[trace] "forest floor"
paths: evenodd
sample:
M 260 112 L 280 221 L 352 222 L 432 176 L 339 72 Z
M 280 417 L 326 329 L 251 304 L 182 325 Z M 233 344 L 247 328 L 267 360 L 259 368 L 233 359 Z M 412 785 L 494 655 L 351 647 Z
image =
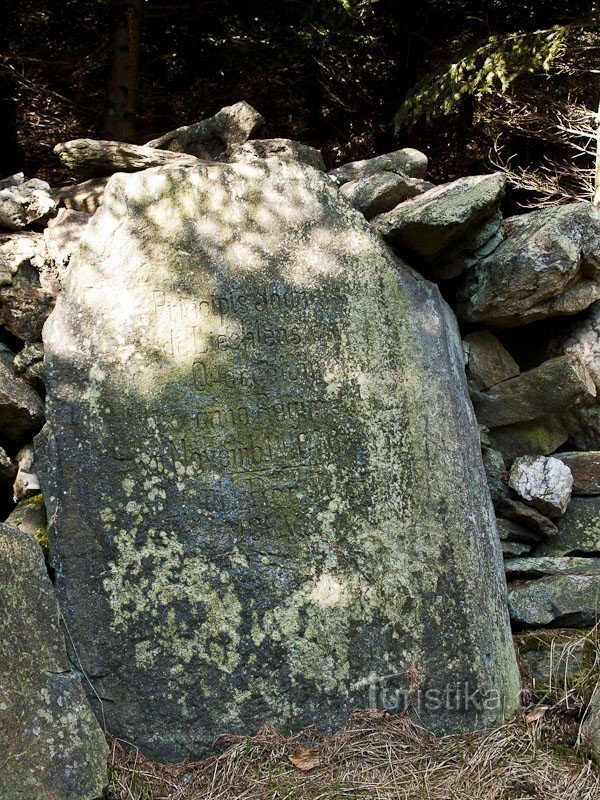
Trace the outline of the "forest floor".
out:
M 440 737 L 429 736 L 403 716 L 360 712 L 351 717 L 346 728 L 329 738 L 319 734 L 312 728 L 288 739 L 267 727 L 253 737 L 223 737 L 219 744 L 227 748 L 220 754 L 201 762 L 172 765 L 152 764 L 135 751 L 126 752 L 114 741 L 110 767 L 111 787 L 106 800 L 362 800 L 368 798 L 375 800 L 598 800 L 600 796 L 600 771 L 583 745 L 578 745 L 581 711 L 567 694 L 553 706 L 534 705 L 503 726 L 491 730 Z

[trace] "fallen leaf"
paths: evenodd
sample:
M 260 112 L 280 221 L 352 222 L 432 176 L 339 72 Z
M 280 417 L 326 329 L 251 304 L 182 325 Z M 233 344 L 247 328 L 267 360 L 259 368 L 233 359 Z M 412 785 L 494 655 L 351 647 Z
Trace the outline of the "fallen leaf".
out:
M 321 759 L 319 755 L 316 751 L 306 748 L 300 747 L 289 756 L 289 759 L 296 768 L 302 771 L 308 771 L 320 765 Z
M 525 719 L 526 723 L 531 723 L 536 721 L 542 718 L 545 714 L 549 707 L 550 706 L 538 706 L 528 713 Z

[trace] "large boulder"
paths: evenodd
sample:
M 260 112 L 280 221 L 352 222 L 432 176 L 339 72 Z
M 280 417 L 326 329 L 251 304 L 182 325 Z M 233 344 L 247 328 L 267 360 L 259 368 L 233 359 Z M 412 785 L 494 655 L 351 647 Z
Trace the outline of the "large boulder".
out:
M 294 730 L 314 722 L 326 730 L 342 725 L 351 709 L 377 703 L 394 690 L 400 705 L 417 683 L 424 691 L 474 693 L 477 702 L 422 705 L 419 722 L 435 731 L 489 725 L 513 709 L 519 687 L 506 611 L 504 575 L 455 322 L 437 289 L 403 267 L 325 175 L 293 161 L 271 158 L 251 163 L 163 169 L 114 176 L 71 261 L 55 311 L 45 327 L 48 427 L 38 442 L 38 468 L 51 522 L 51 560 L 62 610 L 95 696 L 103 697 L 108 728 L 156 759 L 179 759 L 204 753 L 219 732 L 248 733 L 267 723 Z
M 600 552 L 600 497 L 573 497 L 563 517 L 557 521 L 558 535 L 541 545 L 536 551 L 535 556 L 561 556 L 587 554 L 594 555 Z
M 407 253 L 434 268 L 439 278 L 450 278 L 460 274 L 465 265 L 455 248 L 488 228 L 489 221 L 497 217 L 499 205 L 504 193 L 506 178 L 500 173 L 466 177 L 431 189 L 423 194 L 401 203 L 393 210 L 375 217 L 371 222 L 376 230 L 403 252 Z M 479 246 L 484 246 L 488 237 L 484 235 Z M 498 227 L 499 219 L 495 219 L 494 230 Z M 495 233 L 490 230 L 489 237 Z
M 260 113 L 243 100 L 231 106 L 224 107 L 213 116 L 187 126 L 180 127 L 148 142 L 146 146 L 182 153 L 187 153 L 202 159 L 215 160 L 222 158 L 229 146 L 242 143 L 255 136 L 264 127 L 264 120 Z
M 520 326 L 549 317 L 574 314 L 585 309 L 600 297 L 600 213 L 589 202 L 543 209 L 506 222 L 510 234 L 500 246 L 466 273 L 458 293 L 457 314 L 465 320 L 500 327 Z
M 0 186 L 0 228 L 11 230 L 17 230 L 27 227 L 33 223 L 46 220 L 55 210 L 56 204 L 50 193 L 50 186 L 44 181 L 37 179 L 32 179 L 15 184 Z
M 69 662 L 59 621 L 59 613 L 40 547 L 33 538 L 13 526 L 0 524 L 0 694 L 0 751 L 2 755 L 0 774 L 0 797 L 4 800 L 94 800 L 101 795 L 107 780 L 108 747 L 83 690 L 79 675 Z

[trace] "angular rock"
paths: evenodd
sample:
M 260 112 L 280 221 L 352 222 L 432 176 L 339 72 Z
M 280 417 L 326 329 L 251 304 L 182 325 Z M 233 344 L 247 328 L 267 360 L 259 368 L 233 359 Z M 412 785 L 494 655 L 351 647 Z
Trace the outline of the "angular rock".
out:
M 44 351 L 42 343 L 31 343 L 27 345 L 15 355 L 13 364 L 16 374 L 23 378 L 37 390 L 43 389 L 43 365 Z
M 44 279 L 44 287 L 40 277 L 40 264 L 43 265 L 46 252 L 42 234 L 32 233 L 25 233 L 9 236 L 0 236 L 0 324 L 14 335 L 26 342 L 34 341 L 40 338 L 43 325 L 54 305 L 55 291 Z
M 534 551 L 536 556 L 596 555 L 600 555 L 600 497 L 573 497 L 563 517 L 557 522 L 558 530 L 558 535 L 550 541 L 544 543 Z
M 54 262 L 62 267 L 66 266 L 81 237 L 82 233 L 90 219 L 90 215 L 84 212 L 61 208 L 55 217 L 50 221 L 43 234 L 47 249 Z
M 34 538 L 38 543 L 44 547 L 48 547 L 47 528 L 47 516 L 42 494 L 36 494 L 26 499 L 20 500 L 6 520 L 6 524 L 10 525 L 17 528 L 22 532 Z
M 158 759 L 179 759 L 204 753 L 218 732 L 250 733 L 265 723 L 296 730 L 311 722 L 332 730 L 378 691 L 372 676 L 394 676 L 400 690 L 415 669 L 422 687 L 470 686 L 468 690 L 500 698 L 493 708 L 421 711 L 420 723 L 438 730 L 489 724 L 513 708 L 518 686 L 504 600 L 504 574 L 455 324 L 437 289 L 402 267 L 365 220 L 347 205 L 327 176 L 290 160 L 267 159 L 249 164 L 216 164 L 115 175 L 73 258 L 45 335 L 49 425 L 38 439 L 38 467 L 51 522 L 51 555 L 61 607 L 84 669 L 105 705 L 108 728 Z
M 55 211 L 56 205 L 50 194 L 50 187 L 45 181 L 34 179 L 15 185 L 0 188 L 0 228 L 11 230 L 18 230 L 26 227 L 31 224 L 45 219 Z
M 77 139 L 55 145 L 54 151 L 59 157 L 63 165 L 74 174 L 85 177 L 93 177 L 110 175 L 116 172 L 133 172 L 170 164 L 194 166 L 200 162 L 194 156 L 183 153 L 174 153 L 167 150 L 157 150 L 152 147 L 105 140 Z
M 544 209 L 527 214 L 525 218 L 493 253 L 467 272 L 458 293 L 457 315 L 467 321 L 484 323 L 496 327 L 510 327 L 523 325 L 549 317 L 574 314 L 585 309 L 600 297 L 600 214 L 589 202 Z
M 495 215 L 503 195 L 506 179 L 502 173 L 467 177 L 431 189 L 423 194 L 399 205 L 391 211 L 373 218 L 372 223 L 377 231 L 396 246 L 416 257 L 428 265 L 440 264 L 445 254 L 461 240 L 472 234 L 491 217 Z M 453 277 L 457 275 L 444 272 L 443 277 Z
M 378 173 L 387 171 L 394 172 L 399 171 L 411 178 L 424 179 L 427 171 L 428 160 L 426 155 L 413 148 L 404 148 L 373 158 L 350 162 L 332 170 L 328 173 L 340 186 L 350 181 L 358 180 Z
M 538 418 L 496 428 L 489 431 L 489 439 L 492 446 L 501 453 L 506 463 L 510 464 L 517 457 L 528 454 L 533 455 L 549 455 L 553 453 L 563 444 L 567 441 L 569 435 L 559 416 L 550 414 Z
M 494 501 L 495 508 L 499 516 L 505 519 L 518 524 L 531 531 L 532 535 L 540 539 L 554 537 L 558 535 L 558 527 L 548 518 L 535 509 L 519 501 L 508 498 L 499 498 Z
M 561 332 L 548 344 L 548 354 L 553 356 L 571 353 L 578 356 L 587 368 L 596 386 L 600 390 L 600 302 L 595 302 L 587 310 L 583 317 L 572 320 L 564 321 Z
M 200 121 L 191 125 L 178 128 L 148 142 L 146 146 L 182 153 L 187 153 L 202 159 L 220 160 L 228 146 L 242 143 L 256 135 L 264 127 L 264 119 L 254 108 L 243 100 L 231 106 L 225 107 L 212 117 Z
M 345 183 L 341 186 L 341 193 L 353 207 L 360 211 L 368 219 L 394 208 L 398 203 L 421 194 L 434 186 L 420 179 L 412 178 L 401 172 L 382 171 L 365 177 Z
M 570 469 L 573 477 L 573 486 L 572 490 L 574 495 L 593 496 L 600 494 L 600 451 L 593 451 L 589 452 L 562 452 L 554 456 L 561 461 Z
M 270 157 L 287 158 L 313 167 L 321 171 L 325 171 L 325 165 L 321 151 L 317 149 L 288 139 L 278 138 L 276 139 L 256 139 L 239 144 L 229 145 L 222 158 L 230 163 L 241 162 L 250 162 L 257 158 L 261 159 Z
M 566 355 L 545 362 L 539 366 L 494 386 L 485 392 L 472 392 L 472 397 L 478 421 L 482 424 L 495 428 L 518 422 L 529 420 L 581 404 L 593 402 L 597 394 L 596 389 L 586 368 L 576 356 Z
M 94 800 L 100 796 L 107 781 L 106 765 L 109 752 L 105 739 L 88 703 L 79 676 L 68 661 L 63 635 L 60 629 L 58 609 L 40 547 L 34 540 L 16 528 L 2 524 L 0 528 L 0 636 L 0 684 L 2 701 L 0 705 L 0 749 L 3 767 L 0 771 L 0 797 L 4 800 Z
M 581 743 L 584 747 L 588 748 L 596 762 L 600 764 L 600 683 L 597 683 L 589 703 L 584 721 L 581 727 Z
M 23 184 L 25 180 L 24 173 L 21 172 L 7 177 L 0 180 L 0 189 L 4 189 Z
M 578 574 L 576 575 L 554 575 L 535 580 L 509 585 L 508 598 L 510 616 L 513 623 L 520 626 L 535 627 L 547 626 L 590 627 L 595 625 L 598 619 L 598 598 L 600 594 L 600 574 Z
M 554 575 L 574 575 L 579 574 L 600 575 L 600 558 L 568 557 L 529 557 L 512 559 L 510 563 L 505 565 L 505 572 L 508 578 L 521 578 L 528 577 L 533 578 Z
M 511 542 L 530 545 L 539 543 L 540 539 L 540 534 L 513 521 L 501 518 L 496 519 L 499 537 L 502 542 Z
M 39 494 L 41 489 L 39 479 L 36 473 L 34 448 L 32 444 L 28 444 L 17 453 L 16 459 L 18 470 L 13 489 L 13 494 L 15 502 L 28 498 L 34 495 Z
M 511 467 L 509 478 L 509 485 L 520 497 L 551 518 L 563 516 L 571 497 L 573 478 L 570 470 L 563 462 L 556 458 L 541 456 L 523 456 L 516 459 Z
M 512 560 L 517 559 L 521 556 L 529 553 L 531 549 L 531 545 L 507 540 L 501 540 L 501 548 L 504 559 Z
M 467 376 L 479 390 L 485 390 L 496 384 L 519 375 L 520 370 L 517 364 L 495 335 L 490 331 L 479 331 L 465 336 L 463 341 L 467 346 L 468 359 L 467 366 Z
M 600 405 L 578 407 L 565 412 L 561 415 L 561 419 L 564 426 L 568 433 L 569 445 L 574 449 L 582 451 L 589 451 L 600 450 Z
M 0 447 L 0 480 L 5 481 L 10 481 L 14 479 L 17 473 L 17 466 L 8 455 L 4 449 Z
M 489 488 L 492 498 L 501 497 L 506 495 L 507 491 L 506 481 L 508 477 L 503 457 L 499 452 L 484 446 L 482 449 L 482 458 Z
M 11 364 L 7 363 L 4 359 L 0 359 L 0 441 L 16 446 L 21 445 L 28 440 L 41 429 L 44 423 L 44 405 L 39 396 L 29 384 L 15 374 Z
M 105 188 L 110 176 L 99 178 L 93 178 L 78 184 L 64 186 L 56 189 L 52 189 L 52 195 L 58 205 L 63 206 L 67 209 L 86 213 L 91 215 L 98 209 L 101 204 Z

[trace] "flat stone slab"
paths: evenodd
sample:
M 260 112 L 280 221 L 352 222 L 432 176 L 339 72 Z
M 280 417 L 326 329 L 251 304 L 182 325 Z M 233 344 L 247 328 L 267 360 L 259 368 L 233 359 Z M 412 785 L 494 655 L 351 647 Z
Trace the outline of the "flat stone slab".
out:
M 586 452 L 565 452 L 557 454 L 555 457 L 561 460 L 571 471 L 573 478 L 573 493 L 577 495 L 590 496 L 600 495 L 600 451 L 590 451 Z
M 600 554 L 600 497 L 573 497 L 563 517 L 557 521 L 558 535 L 541 545 L 535 552 L 535 556 L 560 556 L 586 554 L 595 555 Z
M 511 619 L 516 625 L 527 627 L 538 627 L 552 625 L 556 627 L 593 627 L 598 619 L 598 597 L 600 593 L 600 574 L 569 574 L 567 575 L 554 575 L 534 580 L 509 585 L 508 601 Z
M 37 464 L 52 526 L 50 554 L 63 613 L 85 669 L 104 704 L 108 728 L 155 758 L 171 760 L 206 753 L 217 733 L 252 733 L 265 723 L 294 731 L 314 722 L 326 730 L 340 726 L 352 709 L 377 704 L 386 685 L 401 696 L 416 680 L 436 692 L 460 685 L 488 701 L 487 707 L 421 708 L 420 723 L 436 730 L 489 725 L 515 706 L 518 682 L 506 608 L 501 556 L 481 460 L 477 427 L 467 393 L 460 342 L 453 318 L 436 289 L 400 264 L 365 220 L 343 200 L 329 177 L 299 163 L 271 158 L 253 163 L 158 169 L 114 176 L 72 259 L 56 309 L 45 328 L 48 418 Z
M 79 675 L 73 669 L 67 657 L 63 634 L 59 626 L 59 613 L 40 547 L 32 537 L 12 526 L 0 524 L 0 750 L 3 765 L 0 771 L 0 797 L 5 800 L 95 800 L 100 796 L 107 781 L 108 746 L 83 690 Z
M 600 574 L 600 558 L 568 557 L 529 557 L 525 558 L 515 558 L 505 565 L 505 571 L 508 578 L 515 578 L 520 576 L 539 577 L 549 575 Z

